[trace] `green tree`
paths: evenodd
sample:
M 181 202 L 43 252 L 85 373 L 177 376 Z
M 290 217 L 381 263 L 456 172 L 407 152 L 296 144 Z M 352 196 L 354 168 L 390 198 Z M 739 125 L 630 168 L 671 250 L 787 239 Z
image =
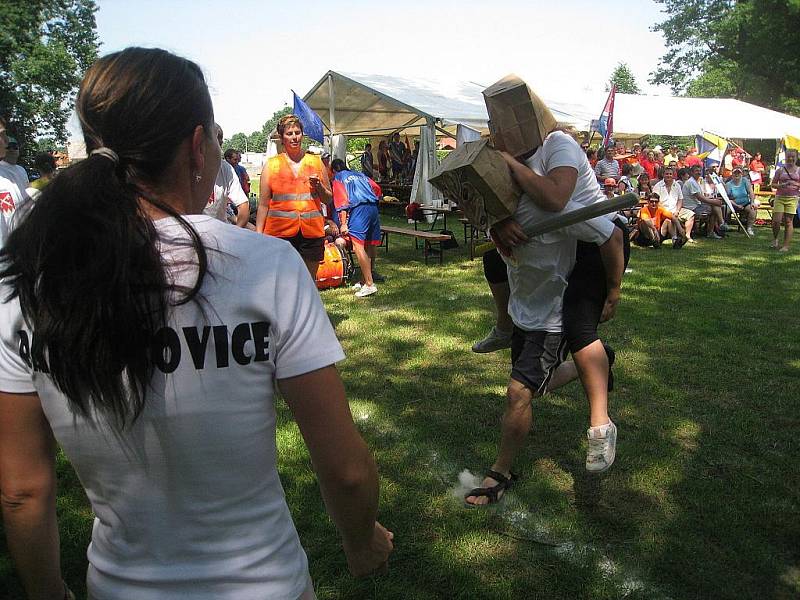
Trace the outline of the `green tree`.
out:
M 285 104 L 282 108 L 274 112 L 271 118 L 265 122 L 262 128 L 262 133 L 268 137 L 276 127 L 279 120 L 284 116 L 292 113 L 293 108 Z
M 669 85 L 674 92 L 695 95 L 726 95 L 760 104 L 775 109 L 800 114 L 800 58 L 797 51 L 797 33 L 800 29 L 800 0 L 655 0 L 663 6 L 668 18 L 652 28 L 663 34 L 668 50 L 651 76 L 651 83 Z
M 97 41 L 95 15 L 97 8 L 95 0 L 3 0 L 0 4 L 0 114 L 9 124 L 9 128 L 22 143 L 23 159 L 28 159 L 35 151 L 35 140 L 40 136 L 51 138 L 60 143 L 66 142 L 66 124 L 77 89 L 84 72 L 97 56 Z
M 636 81 L 634 76 L 627 63 L 620 62 L 614 70 L 606 86 L 606 91 L 610 91 L 613 85 L 617 85 L 617 92 L 622 93 L 637 94 L 642 93 Z
M 248 137 L 248 150 L 251 152 L 265 152 L 268 140 L 267 135 L 264 134 L 262 130 L 258 130 L 251 133 Z
M 224 140 L 222 145 L 223 151 L 225 151 L 232 148 L 244 152 L 246 149 L 249 150 L 246 143 L 247 141 L 247 136 L 242 133 L 235 133 L 231 138 Z

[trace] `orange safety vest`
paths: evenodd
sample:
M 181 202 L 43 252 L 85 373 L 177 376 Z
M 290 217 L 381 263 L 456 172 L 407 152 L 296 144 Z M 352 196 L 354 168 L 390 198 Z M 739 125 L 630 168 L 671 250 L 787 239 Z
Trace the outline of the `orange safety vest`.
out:
M 319 199 L 312 196 L 309 175 L 317 175 L 321 181 L 324 167 L 319 156 L 306 153 L 301 161 L 297 177 L 293 172 L 288 157 L 284 152 L 269 159 L 267 165 L 269 172 L 269 183 L 272 194 L 269 205 L 269 210 L 264 227 L 265 234 L 283 238 L 291 238 L 301 233 L 303 237 L 311 239 L 324 237 L 324 220 Z

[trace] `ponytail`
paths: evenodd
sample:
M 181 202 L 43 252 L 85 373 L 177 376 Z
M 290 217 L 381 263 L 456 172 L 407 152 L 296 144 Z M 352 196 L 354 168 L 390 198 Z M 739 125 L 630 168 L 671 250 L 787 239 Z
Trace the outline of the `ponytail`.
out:
M 154 367 L 151 345 L 154 333 L 166 323 L 169 305 L 188 303 L 197 296 L 207 270 L 207 254 L 197 231 L 170 206 L 145 191 L 139 182 L 158 183 L 183 140 L 201 123 L 210 131 L 213 113 L 202 73 L 195 64 L 159 49 L 132 48 L 102 58 L 88 70 L 78 97 L 78 111 L 88 148 L 96 148 L 87 158 L 59 173 L 43 191 L 0 250 L 0 276 L 11 289 L 7 299 L 18 297 L 23 315 L 32 332 L 30 362 L 45 371 L 67 399 L 73 411 L 91 419 L 93 408 L 121 428 L 133 422 L 142 412 Z M 142 206 L 146 202 L 178 220 L 187 234 L 197 262 L 197 279 L 190 288 L 178 288 L 169 282 L 159 248 L 159 234 Z M 100 141 L 114 139 L 113 151 Z

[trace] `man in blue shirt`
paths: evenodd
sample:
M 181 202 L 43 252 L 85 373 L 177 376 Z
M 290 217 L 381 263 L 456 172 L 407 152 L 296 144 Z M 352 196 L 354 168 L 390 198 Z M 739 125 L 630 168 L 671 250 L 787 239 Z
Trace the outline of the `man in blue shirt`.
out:
M 332 185 L 334 206 L 339 216 L 341 235 L 349 234 L 361 270 L 364 283 L 359 285 L 355 295 L 360 298 L 374 294 L 378 291 L 374 281 L 372 269 L 374 264 L 376 249 L 381 240 L 381 230 L 378 211 L 378 203 L 383 194 L 379 185 L 362 173 L 348 170 L 343 160 L 335 159 L 331 165 L 335 174 Z

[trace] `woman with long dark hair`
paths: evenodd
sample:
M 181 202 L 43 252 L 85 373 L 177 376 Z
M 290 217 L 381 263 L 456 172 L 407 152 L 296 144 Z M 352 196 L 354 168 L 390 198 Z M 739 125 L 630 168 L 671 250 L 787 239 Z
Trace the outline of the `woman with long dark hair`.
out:
M 314 598 L 305 557 L 291 518 L 276 469 L 274 383 L 280 388 L 307 443 L 329 513 L 340 531 L 351 572 L 359 576 L 383 567 L 392 548 L 392 535 L 376 522 L 378 484 L 375 463 L 353 424 L 335 363 L 344 356 L 303 262 L 288 243 L 229 226 L 202 213 L 221 162 L 212 105 L 203 75 L 196 64 L 159 49 L 130 48 L 99 59 L 86 73 L 76 103 L 89 157 L 64 171 L 48 186 L 0 252 L 0 484 L 4 523 L 10 551 L 30 598 L 68 597 L 61 579 L 55 503 L 54 449 L 56 440 L 74 466 L 96 514 L 89 551 L 88 591 L 90 598 Z

